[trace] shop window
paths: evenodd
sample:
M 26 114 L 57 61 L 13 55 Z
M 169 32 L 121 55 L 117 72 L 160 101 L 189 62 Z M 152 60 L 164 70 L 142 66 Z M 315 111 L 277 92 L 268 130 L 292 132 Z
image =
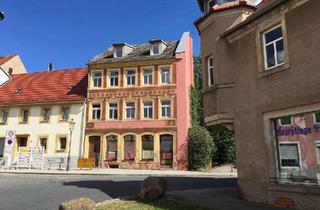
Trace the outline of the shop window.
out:
M 8 115 L 8 111 L 6 110 L 0 110 L 0 124 L 6 124 L 7 123 Z
M 173 135 L 167 134 L 160 136 L 160 156 L 161 164 L 164 165 L 172 165 L 173 159 Z
M 124 138 L 124 159 L 127 160 L 134 160 L 135 158 L 135 145 L 136 137 L 133 135 L 126 135 Z
M 274 126 L 275 144 L 276 146 L 275 150 L 278 162 L 277 164 L 279 172 L 278 181 L 287 183 L 318 184 L 318 177 L 320 173 L 320 145 L 319 141 L 320 137 L 320 126 L 314 122 L 314 117 L 316 112 L 309 112 L 307 113 L 298 113 L 284 118 L 282 117 L 276 118 L 272 120 Z
M 118 151 L 117 147 L 118 143 L 118 139 L 117 136 L 113 135 L 112 136 L 108 136 L 107 139 L 107 160 L 110 161 L 116 161 L 117 159 L 117 155 Z
M 281 26 L 278 26 L 264 33 L 263 38 L 264 39 L 265 65 L 266 70 L 269 70 L 285 63 L 285 55 L 284 44 L 282 28 Z
M 151 135 L 145 135 L 143 136 L 142 137 L 142 160 L 153 160 L 154 158 L 154 137 Z

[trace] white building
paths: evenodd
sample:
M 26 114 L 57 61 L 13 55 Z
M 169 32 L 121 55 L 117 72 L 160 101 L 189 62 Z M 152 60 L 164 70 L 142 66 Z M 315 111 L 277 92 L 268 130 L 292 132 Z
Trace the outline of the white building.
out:
M 73 69 L 69 70 L 62 70 L 34 73 L 14 75 L 9 83 L 0 88 L 0 159 L 5 154 L 3 153 L 6 131 L 13 130 L 16 134 L 13 156 L 16 162 L 18 147 L 41 146 L 45 147 L 45 165 L 47 165 L 47 160 L 53 157 L 63 157 L 65 160 L 62 166 L 65 167 L 67 155 L 68 155 L 70 136 L 69 123 L 72 119 L 75 123 L 75 127 L 73 131 L 71 145 L 71 166 L 75 167 L 78 159 L 82 154 L 85 117 L 85 101 L 87 89 L 87 69 Z

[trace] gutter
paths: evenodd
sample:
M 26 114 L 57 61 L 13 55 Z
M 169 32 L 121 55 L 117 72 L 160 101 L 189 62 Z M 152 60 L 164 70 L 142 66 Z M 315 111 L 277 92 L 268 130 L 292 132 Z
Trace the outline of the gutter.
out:
M 244 21 L 240 23 L 234 27 L 228 30 L 221 34 L 220 35 L 221 38 L 224 38 L 229 35 L 240 29 L 249 24 L 273 10 L 285 3 L 289 1 L 290 0 L 278 0 L 276 1 L 270 5 L 266 7 L 254 14 L 250 16 Z

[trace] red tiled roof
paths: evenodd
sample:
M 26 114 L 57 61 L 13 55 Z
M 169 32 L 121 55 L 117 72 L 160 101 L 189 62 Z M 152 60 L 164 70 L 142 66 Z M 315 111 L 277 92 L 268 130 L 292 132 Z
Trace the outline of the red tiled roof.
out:
M 257 5 L 257 11 L 255 12 L 257 12 L 263 9 L 271 4 L 277 0 L 262 0 L 260 4 Z
M 85 68 L 77 68 L 79 69 L 57 70 L 46 72 L 30 73 L 13 75 L 11 81 L 2 87 L 0 89 L 0 105 L 13 105 L 24 104 L 47 103 L 70 101 L 81 101 L 86 98 L 87 88 L 87 78 L 88 70 Z
M 5 63 L 17 55 L 9 55 L 7 56 L 0 56 L 0 65 L 4 64 Z

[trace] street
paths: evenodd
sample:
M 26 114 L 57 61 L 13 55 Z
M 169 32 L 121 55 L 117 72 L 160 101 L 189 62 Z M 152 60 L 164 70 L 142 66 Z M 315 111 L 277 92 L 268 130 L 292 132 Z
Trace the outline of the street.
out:
M 88 197 L 98 202 L 119 197 L 130 196 L 138 194 L 140 182 L 147 177 L 143 176 L 70 176 L 38 175 L 0 175 L 0 209 L 7 210 L 23 209 L 34 210 L 57 209 L 60 203 L 72 199 L 82 197 Z M 222 178 L 186 177 L 165 177 L 168 184 L 168 191 L 199 189 L 229 187 L 236 187 L 236 178 Z

